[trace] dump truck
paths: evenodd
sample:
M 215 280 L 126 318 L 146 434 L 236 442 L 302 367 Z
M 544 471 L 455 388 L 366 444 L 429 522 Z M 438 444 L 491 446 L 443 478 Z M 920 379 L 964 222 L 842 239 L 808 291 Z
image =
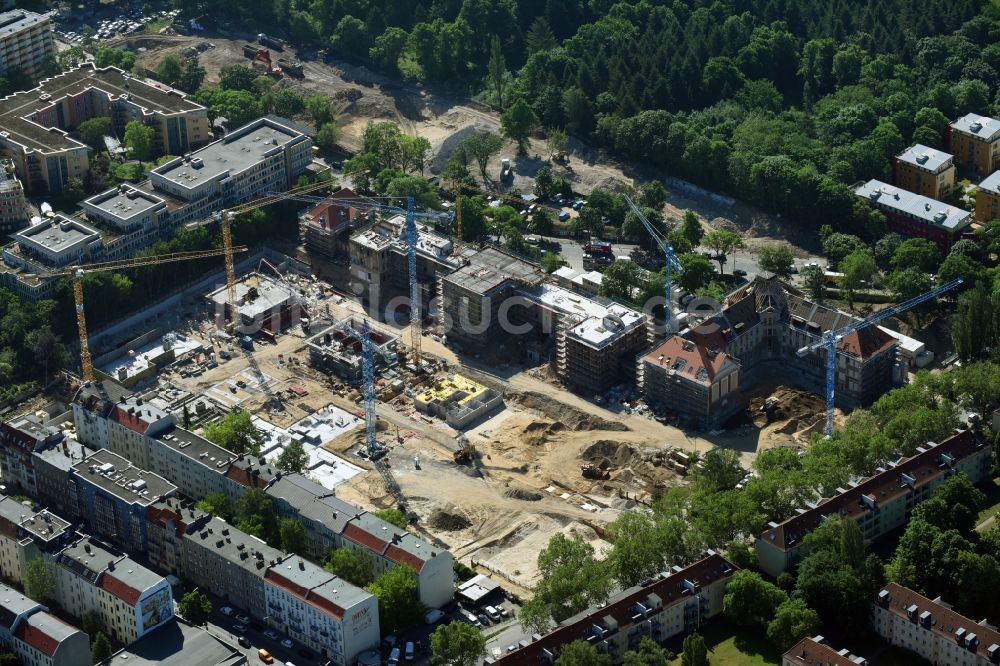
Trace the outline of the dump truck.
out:
M 264 33 L 259 33 L 257 36 L 258 42 L 277 51 L 283 51 L 284 47 L 283 41 L 275 37 L 270 36 Z
M 242 49 L 244 57 L 254 59 L 259 51 L 260 47 L 252 44 L 242 44 Z

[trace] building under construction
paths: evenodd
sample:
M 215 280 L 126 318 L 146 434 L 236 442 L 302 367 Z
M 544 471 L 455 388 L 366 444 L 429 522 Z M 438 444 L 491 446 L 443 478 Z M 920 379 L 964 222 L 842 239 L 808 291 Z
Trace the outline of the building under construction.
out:
M 362 344 L 364 321 L 357 317 L 352 317 L 333 324 L 308 338 L 306 344 L 309 350 L 309 361 L 312 367 L 327 372 L 331 372 L 350 383 L 359 383 L 362 378 Z M 373 357 L 377 368 L 394 367 L 398 362 L 398 351 L 399 337 L 384 329 L 369 324 L 369 339 L 374 351 Z
M 217 313 L 225 316 L 225 321 L 236 321 L 238 332 L 249 334 L 261 332 L 277 334 L 307 315 L 304 308 L 302 298 L 294 288 L 283 282 L 253 271 L 235 283 L 236 310 L 237 317 L 232 317 L 232 306 L 229 302 L 227 287 L 224 286 L 210 293 L 207 297 Z
M 417 410 L 442 418 L 452 427 L 457 429 L 464 428 L 486 414 L 501 406 L 503 402 L 503 397 L 491 388 L 459 374 L 454 374 L 435 382 L 431 387 L 416 394 L 414 398 L 414 405 Z
M 841 328 L 859 320 L 850 314 L 806 300 L 804 294 L 773 276 L 764 274 L 726 298 L 720 313 L 654 347 L 639 359 L 638 380 L 648 402 L 662 406 L 683 420 L 705 429 L 716 428 L 744 409 L 755 386 L 765 381 L 781 381 L 821 394 L 825 392 L 826 372 L 825 351 L 816 351 L 799 358 L 798 350 L 819 340 L 825 332 Z M 883 328 L 871 326 L 844 336 L 838 345 L 836 403 L 848 408 L 869 404 L 892 387 L 898 341 Z
M 300 223 L 301 236 L 309 253 L 315 253 L 328 257 L 349 254 L 349 234 L 357 225 L 364 224 L 368 218 L 366 213 L 355 205 L 363 199 L 353 191 L 347 188 L 342 188 L 301 216 Z
M 647 315 L 617 303 L 572 292 L 551 282 L 546 273 L 537 265 L 496 247 L 488 247 L 467 257 L 463 267 L 440 280 L 441 327 L 448 343 L 473 353 L 483 353 L 512 345 L 516 347 L 514 357 L 536 362 L 549 360 L 560 379 L 573 390 L 599 392 L 624 380 L 634 374 L 634 356 L 651 342 L 650 319 Z

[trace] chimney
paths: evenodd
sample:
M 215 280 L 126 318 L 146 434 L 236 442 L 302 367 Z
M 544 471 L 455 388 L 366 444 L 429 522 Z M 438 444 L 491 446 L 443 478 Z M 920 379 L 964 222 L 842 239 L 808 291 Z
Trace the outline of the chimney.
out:
M 299 569 L 304 571 L 305 567 L 304 566 L 304 560 L 300 558 L 298 563 L 299 567 Z
M 109 560 L 107 569 L 110 571 L 114 571 L 114 567 L 115 565 L 114 560 Z

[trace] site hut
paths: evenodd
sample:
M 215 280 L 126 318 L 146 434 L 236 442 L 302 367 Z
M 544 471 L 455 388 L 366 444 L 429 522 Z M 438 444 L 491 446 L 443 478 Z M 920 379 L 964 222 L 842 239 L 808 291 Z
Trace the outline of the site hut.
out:
M 72 525 L 65 519 L 47 510 L 36 512 L 28 506 L 12 497 L 6 496 L 0 498 L 0 574 L 6 580 L 22 584 L 28 562 L 37 558 L 52 557 L 72 540 L 75 531 Z
M 285 282 L 254 272 L 236 281 L 235 289 L 236 302 L 234 318 L 233 304 L 229 303 L 228 289 L 224 286 L 208 294 L 207 298 L 216 313 L 224 314 L 226 322 L 235 319 L 238 332 L 252 335 L 258 333 L 273 337 L 300 320 L 306 313 L 296 290 Z
M 32 90 L 16 93 L 0 100 L 0 154 L 12 160 L 17 174 L 30 194 L 59 194 L 71 178 L 83 178 L 89 168 L 89 147 L 69 135 L 84 121 L 98 117 L 110 117 L 114 134 L 121 137 L 128 122 L 137 121 L 155 129 L 155 150 L 165 154 L 181 154 L 212 139 L 206 109 L 178 91 L 155 81 L 138 79 L 115 67 L 98 68 L 91 62 L 42 81 Z
M 4 584 L 0 586 L 0 644 L 20 658 L 20 663 L 30 666 L 90 666 L 90 642 L 87 634 L 51 614 L 46 607 Z
M 20 9 L 0 12 L 0 77 L 15 69 L 33 80 L 41 78 L 45 70 L 47 61 L 55 56 L 56 49 L 50 16 Z
M 311 366 L 319 370 L 332 373 L 344 380 L 355 384 L 360 383 L 362 376 L 361 358 L 362 346 L 361 340 L 364 322 L 361 318 L 352 316 L 313 335 L 306 340 Z M 369 339 L 375 350 L 373 357 L 377 371 L 381 371 L 394 367 L 398 361 L 399 337 L 385 328 L 369 323 Z M 345 329 L 353 330 L 355 334 L 348 333 Z
M 948 125 L 945 136 L 947 149 L 954 157 L 955 163 L 971 172 L 981 175 L 989 174 L 1000 168 L 1000 121 L 993 118 L 972 113 L 968 113 Z
M 951 154 L 920 144 L 915 144 L 893 158 L 893 166 L 894 184 L 915 193 L 939 200 L 946 198 L 951 194 L 954 188 L 956 170 Z
M 885 215 L 889 228 L 905 236 L 926 238 L 935 242 L 943 254 L 968 231 L 973 219 L 973 214 L 967 211 L 915 193 L 873 179 L 856 187 L 855 194 L 859 197 L 866 200 Z

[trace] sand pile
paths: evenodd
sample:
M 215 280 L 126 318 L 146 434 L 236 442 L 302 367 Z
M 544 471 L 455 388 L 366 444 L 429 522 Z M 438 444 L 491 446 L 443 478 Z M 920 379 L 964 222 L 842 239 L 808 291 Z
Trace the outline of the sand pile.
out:
M 622 423 L 605 419 L 557 401 L 548 396 L 534 392 L 527 392 L 512 395 L 510 400 L 526 409 L 531 409 L 541 413 L 548 418 L 572 431 L 590 431 L 599 430 L 623 432 L 630 429 Z
M 427 523 L 431 528 L 443 531 L 460 531 L 471 527 L 472 523 L 465 516 L 458 513 L 441 509 L 436 509 L 429 517 Z
M 581 458 L 606 469 L 608 466 L 623 467 L 629 464 L 637 454 L 636 450 L 628 444 L 611 440 L 599 440 L 581 452 Z
M 502 494 L 506 497 L 526 501 L 540 501 L 543 497 L 542 493 L 524 486 L 514 484 L 510 484 L 508 488 Z

